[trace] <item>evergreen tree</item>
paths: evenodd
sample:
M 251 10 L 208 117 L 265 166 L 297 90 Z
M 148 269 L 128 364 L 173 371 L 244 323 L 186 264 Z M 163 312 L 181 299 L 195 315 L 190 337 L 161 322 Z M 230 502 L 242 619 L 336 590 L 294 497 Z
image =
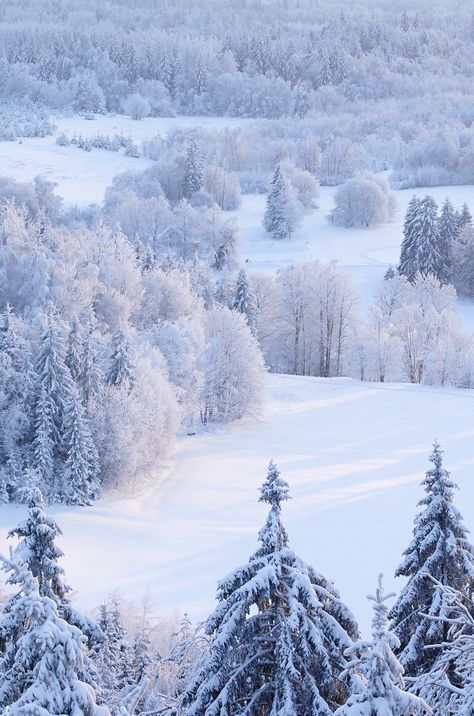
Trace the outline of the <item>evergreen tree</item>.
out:
M 404 223 L 403 233 L 404 237 L 402 241 L 400 259 L 398 269 L 399 273 L 407 277 L 410 282 L 414 280 L 418 272 L 417 249 L 417 242 L 416 231 L 418 210 L 420 202 L 417 196 L 413 196 L 408 205 Z
M 393 266 L 389 266 L 389 267 L 385 273 L 384 276 L 384 280 L 389 280 L 395 278 L 396 274 L 396 272 Z
M 297 557 L 290 548 L 286 531 L 281 522 L 281 503 L 288 498 L 288 484 L 281 479 L 275 464 L 270 463 L 267 478 L 261 489 L 260 500 L 269 504 L 270 510 L 266 523 L 259 535 L 260 546 L 246 565 L 238 568 L 220 582 L 218 594 L 219 605 L 207 621 L 206 630 L 212 637 L 208 662 L 184 695 L 184 715 L 191 716 L 219 713 L 263 716 L 273 714 L 329 715 L 346 697 L 346 684 L 338 678 L 344 663 L 343 652 L 359 634 L 353 617 L 341 601 L 332 584 Z
M 36 466 L 43 481 L 44 489 L 51 490 L 56 459 L 61 457 L 65 415 L 67 405 L 70 401 L 73 390 L 73 382 L 64 358 L 65 352 L 60 333 L 54 318 L 50 314 L 46 328 L 41 336 L 40 347 L 35 366 L 38 377 L 38 395 L 35 408 L 34 447 Z
M 444 600 L 449 609 L 446 615 L 446 625 L 449 631 L 449 642 L 442 644 L 443 648 L 439 650 L 436 661 L 430 672 L 416 680 L 416 689 L 420 696 L 427 700 L 436 716 L 444 716 L 449 713 L 458 716 L 472 716 L 474 712 L 474 603 L 470 608 L 466 608 L 465 598 L 454 589 L 438 584 L 444 593 Z M 443 619 L 443 614 L 439 617 Z
M 99 610 L 99 617 L 98 624 L 104 636 L 104 640 L 96 654 L 95 663 L 100 682 L 102 699 L 108 703 L 115 712 L 123 695 L 134 685 L 133 678 L 133 654 L 132 649 L 126 638 L 126 633 L 121 618 L 119 606 L 117 600 L 112 600 L 108 603 L 102 604 Z
M 404 553 L 404 558 L 395 575 L 409 578 L 390 612 L 391 626 L 400 641 L 399 659 L 409 677 L 417 677 L 429 671 L 436 660 L 438 649 L 432 648 L 446 641 L 448 637 L 446 626 L 437 618 L 449 612 L 442 587 L 435 584 L 433 578 L 441 585 L 457 589 L 469 605 L 474 591 L 474 550 L 467 540 L 468 531 L 463 524 L 462 517 L 452 501 L 456 485 L 442 465 L 442 450 L 436 441 L 429 459 L 433 466 L 427 472 L 423 484 L 427 495 L 419 503 L 421 510 L 415 520 L 412 542 Z
M 78 386 L 83 403 L 87 409 L 89 416 L 96 407 L 103 389 L 104 377 L 99 365 L 93 334 L 91 326 L 84 336 L 81 348 L 81 369 L 78 378 Z
M 290 239 L 295 223 L 294 209 L 295 204 L 293 192 L 283 172 L 280 164 L 277 164 L 271 183 L 269 192 L 267 198 L 265 215 L 264 216 L 264 228 L 276 239 Z
M 439 232 L 438 215 L 438 208 L 436 203 L 432 197 L 427 195 L 420 202 L 416 213 L 415 226 L 415 237 L 417 249 L 417 268 L 419 273 L 423 275 L 433 275 L 442 282 L 445 276 L 449 274 L 450 268 L 446 254 L 444 244 L 441 240 Z
M 207 85 L 207 74 L 202 59 L 200 59 L 197 66 L 196 71 L 193 78 L 193 85 L 196 92 L 199 96 L 205 92 Z
M 367 598 L 374 601 L 374 617 L 372 623 L 372 641 L 358 641 L 345 651 L 350 661 L 345 673 L 353 672 L 356 679 L 361 676 L 356 692 L 350 696 L 346 704 L 335 711 L 335 716 L 414 716 L 418 714 L 431 714 L 430 708 L 418 697 L 405 691 L 403 676 L 403 668 L 395 656 L 393 650 L 399 647 L 399 639 L 388 630 L 387 607 L 385 602 L 394 595 L 384 595 L 382 587 L 382 575 L 380 575 L 376 596 Z
M 459 237 L 460 228 L 459 223 L 459 219 L 450 200 L 446 199 L 441 211 L 438 223 L 438 232 L 439 236 L 440 252 L 443 258 L 443 275 L 437 275 L 440 282 L 445 284 L 450 283 L 453 269 L 453 251 L 455 244 Z
M 99 496 L 100 492 L 98 452 L 92 437 L 87 417 L 76 390 L 72 394 L 66 409 L 64 419 L 64 433 L 63 442 L 66 456 L 60 489 L 60 497 L 68 504 L 88 505 Z
M 257 310 L 255 304 L 255 300 L 246 273 L 242 269 L 239 273 L 236 285 L 233 304 L 233 308 L 244 316 L 247 324 L 252 333 L 255 334 L 256 326 Z
M 25 714 L 33 714 L 39 716 L 109 716 L 108 707 L 97 705 L 91 672 L 91 666 L 84 647 L 84 636 L 79 629 L 69 624 L 58 615 L 56 601 L 40 594 L 37 580 L 18 557 L 9 560 L 3 559 L 3 568 L 9 575 L 7 583 L 18 586 L 19 590 L 11 600 L 11 607 L 0 621 L 0 633 L 4 646 L 3 658 L 0 663 L 0 705 L 10 716 L 21 716 Z
M 151 644 L 149 629 L 145 626 L 138 630 L 136 634 L 132 645 L 133 659 L 133 682 L 138 685 L 147 675 L 152 659 L 150 654 Z
M 14 552 L 26 565 L 38 582 L 38 587 L 40 594 L 55 599 L 59 607 L 66 598 L 66 594 L 71 589 L 63 582 L 64 570 L 57 562 L 63 555 L 62 551 L 55 543 L 55 539 L 63 534 L 53 517 L 47 515 L 43 497 L 39 488 L 34 486 L 29 488 L 27 497 L 28 513 L 26 520 L 20 522 L 18 526 L 9 531 L 8 537 L 17 537 L 20 541 Z
M 69 332 L 68 341 L 68 346 L 65 363 L 69 369 L 72 379 L 77 383 L 81 369 L 81 340 L 78 323 L 76 319 L 73 319 L 71 328 Z
M 130 391 L 133 387 L 135 378 L 133 365 L 131 359 L 129 342 L 126 334 L 123 329 L 119 328 L 114 333 L 112 339 L 112 350 L 113 350 L 111 362 L 107 376 L 107 384 L 114 386 L 118 386 L 125 385 Z
M 201 190 L 203 183 L 203 174 L 202 161 L 197 146 L 196 142 L 193 138 L 189 144 L 184 164 L 184 172 L 182 192 L 184 198 L 188 200 L 197 192 Z
M 58 564 L 58 560 L 64 556 L 62 551 L 55 543 L 56 538 L 61 536 L 62 532 L 55 519 L 47 514 L 42 494 L 32 476 L 29 487 L 24 490 L 27 494 L 28 514 L 26 519 L 8 533 L 8 537 L 16 537 L 20 540 L 14 551 L 14 556 L 21 559 L 37 580 L 40 594 L 50 598 L 56 602 L 60 616 L 64 618 L 67 622 L 77 627 L 86 634 L 90 644 L 100 644 L 104 637 L 101 630 L 95 622 L 76 611 L 69 602 L 68 595 L 72 588 L 64 582 L 64 569 Z
M 473 218 L 467 203 L 464 203 L 458 220 L 459 224 L 459 231 L 467 226 L 471 226 L 473 222 Z

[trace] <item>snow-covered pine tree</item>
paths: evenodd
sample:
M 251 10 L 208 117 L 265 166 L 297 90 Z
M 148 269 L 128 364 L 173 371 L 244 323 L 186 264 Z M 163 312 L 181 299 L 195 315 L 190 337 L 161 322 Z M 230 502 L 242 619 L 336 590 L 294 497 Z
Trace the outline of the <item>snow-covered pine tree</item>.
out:
M 398 269 L 399 273 L 407 277 L 409 281 L 413 281 L 418 272 L 417 249 L 417 238 L 416 231 L 418 210 L 420 202 L 417 196 L 413 196 L 409 203 L 405 217 L 403 233 L 404 237 L 402 241 L 400 259 Z
M 58 559 L 64 556 L 62 551 L 55 543 L 55 539 L 63 533 L 54 518 L 46 514 L 44 499 L 38 487 L 29 487 L 27 499 L 28 511 L 27 518 L 16 527 L 9 531 L 8 537 L 17 537 L 20 541 L 14 551 L 14 555 L 20 558 L 26 565 L 38 582 L 39 594 L 55 599 L 59 606 L 63 602 L 70 588 L 63 582 L 64 570 L 58 563 Z
M 448 608 L 446 615 L 446 625 L 449 636 L 449 641 L 442 645 L 431 671 L 423 677 L 419 677 L 416 682 L 417 693 L 429 703 L 435 716 L 445 716 L 450 713 L 459 716 L 474 716 L 474 603 L 468 609 L 465 604 L 465 598 L 454 589 L 445 586 L 438 583 L 444 594 L 444 602 Z M 438 617 L 443 621 L 443 613 Z
M 19 590 L 11 600 L 11 607 L 0 620 L 0 636 L 4 645 L 3 654 L 0 663 L 0 706 L 8 716 L 23 716 L 28 713 L 37 716 L 109 716 L 110 712 L 106 706 L 97 706 L 91 667 L 84 645 L 85 637 L 78 628 L 70 625 L 58 615 L 56 601 L 40 594 L 37 580 L 17 556 L 9 559 L 2 558 L 3 570 L 9 574 L 7 583 L 18 586 Z
M 131 352 L 128 338 L 125 332 L 122 328 L 118 328 L 114 333 L 112 339 L 112 354 L 111 361 L 107 375 L 107 384 L 114 386 L 120 386 L 124 385 L 128 390 L 132 390 L 135 379 L 135 373 L 133 364 L 131 358 Z
M 473 222 L 473 218 L 470 210 L 467 204 L 468 203 L 464 203 L 460 212 L 458 220 L 459 231 L 460 231 L 467 226 L 471 226 Z
M 189 144 L 186 155 L 184 165 L 184 172 L 182 192 L 184 198 L 188 200 L 197 192 L 202 188 L 203 182 L 203 174 L 202 161 L 197 146 L 196 142 L 193 138 Z
M 255 335 L 257 315 L 257 309 L 255 303 L 255 299 L 246 274 L 244 270 L 241 270 L 238 275 L 233 302 L 233 308 L 243 315 L 249 328 L 253 335 Z
M 55 542 L 56 538 L 62 535 L 62 531 L 54 518 L 47 514 L 43 497 L 33 478 L 29 477 L 30 486 L 25 488 L 28 511 L 26 519 L 8 533 L 8 537 L 15 537 L 20 540 L 14 551 L 14 556 L 20 558 L 26 565 L 38 582 L 38 586 L 40 594 L 55 600 L 58 608 L 59 615 L 85 633 L 91 645 L 99 644 L 104 638 L 103 633 L 95 622 L 76 611 L 69 602 L 68 595 L 72 588 L 64 582 L 64 569 L 57 562 L 64 554 Z M 10 608 L 8 603 L 4 606 L 6 611 Z
M 77 319 L 73 319 L 68 338 L 68 344 L 65 362 L 70 372 L 72 379 L 77 383 L 81 369 L 81 338 Z
M 132 649 L 126 638 L 126 633 L 121 618 L 119 606 L 115 599 L 100 605 L 98 624 L 104 636 L 104 640 L 96 654 L 94 660 L 100 686 L 100 693 L 103 700 L 110 705 L 114 712 L 117 708 L 120 700 L 129 690 L 133 683 Z
M 199 96 L 205 92 L 207 85 L 207 75 L 205 67 L 202 59 L 199 59 L 198 63 L 193 79 L 193 86 L 196 92 Z
M 295 197 L 287 180 L 284 174 L 280 163 L 278 163 L 275 168 L 266 203 L 266 209 L 263 222 L 265 229 L 272 235 L 274 239 L 290 239 L 294 226 L 293 209 Z
M 81 350 L 81 369 L 78 378 L 78 386 L 82 400 L 88 412 L 89 416 L 96 406 L 102 392 L 104 381 L 104 376 L 100 368 L 93 336 L 91 328 L 85 333 L 82 343 Z
M 100 473 L 98 452 L 92 437 L 88 419 L 76 388 L 72 392 L 65 411 L 64 420 L 63 448 L 65 452 L 65 460 L 59 488 L 59 497 L 68 504 L 89 505 L 100 495 Z
M 372 623 L 372 640 L 356 642 L 346 650 L 346 655 L 350 661 L 343 675 L 354 673 L 354 682 L 357 686 L 355 691 L 344 705 L 336 710 L 335 716 L 415 716 L 419 714 L 431 714 L 431 710 L 421 698 L 406 692 L 403 677 L 403 668 L 395 656 L 394 651 L 399 645 L 399 640 L 388 628 L 386 601 L 395 595 L 391 594 L 384 595 L 382 584 L 381 574 L 375 596 L 367 598 L 373 601 L 374 615 Z
M 404 576 L 408 578 L 389 614 L 393 631 L 400 640 L 399 658 L 408 676 L 415 678 L 427 673 L 432 667 L 438 655 L 438 649 L 430 648 L 445 642 L 448 637 L 446 626 L 437 618 L 449 612 L 442 588 L 433 582 L 432 577 L 442 585 L 458 590 L 467 605 L 472 605 L 472 596 L 474 592 L 474 549 L 467 540 L 468 531 L 459 512 L 452 501 L 456 485 L 442 465 L 442 450 L 436 441 L 429 459 L 433 466 L 427 471 L 423 484 L 427 495 L 419 502 L 421 509 L 415 520 L 412 542 L 404 553 L 404 559 L 396 572 L 396 576 Z
M 433 197 L 427 195 L 419 203 L 416 213 L 414 229 L 414 236 L 417 249 L 417 265 L 418 273 L 424 276 L 429 275 L 433 275 L 443 283 L 445 276 L 449 275 L 450 268 L 446 254 L 444 244 L 441 240 L 439 232 L 438 213 L 438 207 Z
M 221 714 L 249 716 L 277 714 L 289 714 L 305 716 L 329 716 L 334 708 L 346 700 L 346 683 L 338 677 L 345 664 L 343 652 L 358 635 L 357 625 L 331 583 L 302 561 L 290 548 L 286 531 L 281 521 L 281 503 L 288 498 L 288 484 L 281 479 L 276 467 L 271 461 L 266 480 L 262 487 L 260 500 L 271 505 L 267 521 L 259 534 L 260 546 L 247 563 L 234 571 L 219 584 L 217 608 L 207 621 L 206 630 L 211 637 L 210 654 L 205 666 L 184 694 L 184 715 L 191 716 Z
M 443 265 L 444 275 L 439 275 L 438 278 L 442 284 L 446 284 L 451 281 L 453 266 L 453 251 L 455 244 L 459 237 L 460 228 L 459 223 L 459 218 L 450 200 L 446 199 L 441 211 L 438 222 L 439 245 L 441 254 L 443 258 Z
M 149 628 L 145 625 L 136 632 L 132 645 L 132 649 L 133 659 L 132 663 L 133 669 L 133 674 L 132 679 L 133 683 L 138 684 L 146 677 L 152 660 L 150 653 L 151 649 L 151 642 Z
M 35 366 L 38 378 L 37 397 L 35 408 L 34 441 L 35 466 L 39 473 L 42 481 L 42 490 L 48 493 L 53 490 L 53 474 L 56 459 L 60 456 L 66 406 L 69 402 L 73 391 L 73 383 L 70 372 L 65 362 L 65 350 L 57 324 L 54 318 L 51 314 L 48 318 L 47 326 L 41 336 L 40 347 Z

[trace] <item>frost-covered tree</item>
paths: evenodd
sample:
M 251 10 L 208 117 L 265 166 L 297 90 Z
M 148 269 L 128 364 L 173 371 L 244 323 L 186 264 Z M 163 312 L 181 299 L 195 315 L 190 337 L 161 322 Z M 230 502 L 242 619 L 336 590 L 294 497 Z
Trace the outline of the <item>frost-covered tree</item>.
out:
M 415 278 L 418 272 L 418 265 L 417 254 L 418 250 L 417 243 L 417 236 L 416 232 L 418 211 L 420 201 L 417 196 L 413 196 L 408 205 L 407 211 L 405 216 L 403 232 L 403 239 L 401 247 L 400 259 L 398 269 L 399 273 L 407 278 L 411 281 Z
M 356 686 L 355 693 L 350 696 L 346 704 L 336 710 L 335 716 L 415 716 L 421 714 L 431 714 L 431 710 L 423 700 L 405 690 L 402 668 L 393 651 L 399 647 L 399 639 L 389 630 L 387 617 L 388 609 L 386 602 L 393 594 L 384 595 L 382 584 L 381 574 L 375 596 L 367 598 L 373 601 L 374 615 L 372 623 L 372 641 L 359 641 L 349 647 L 345 653 L 350 661 L 345 672 L 354 673 Z
M 453 501 L 456 485 L 442 464 L 442 451 L 439 444 L 435 442 L 430 458 L 433 467 L 428 471 L 422 484 L 427 494 L 419 503 L 421 510 L 415 520 L 412 542 L 404 553 L 404 559 L 396 572 L 396 576 L 406 576 L 408 580 L 390 611 L 391 627 L 400 641 L 398 656 L 408 676 L 418 677 L 429 672 L 435 662 L 439 649 L 434 648 L 447 640 L 447 628 L 438 618 L 442 614 L 446 616 L 445 592 L 441 589 L 443 585 L 457 590 L 466 604 L 470 604 L 474 590 L 474 549 L 467 540 L 468 531 Z
M 60 615 L 86 634 L 90 644 L 99 644 L 103 637 L 101 630 L 94 621 L 81 614 L 71 605 L 68 595 L 72 588 L 64 582 L 64 570 L 58 561 L 64 555 L 55 540 L 63 534 L 54 517 L 47 514 L 42 494 L 37 485 L 33 484 L 26 489 L 27 495 L 28 512 L 27 517 L 8 533 L 8 537 L 18 537 L 19 542 L 14 551 L 14 556 L 20 558 L 26 565 L 38 582 L 38 587 L 40 594 L 55 600 Z
M 92 676 L 92 670 L 85 649 L 85 638 L 80 630 L 59 617 L 55 600 L 40 594 L 38 581 L 19 558 L 12 557 L 8 560 L 3 558 L 3 570 L 9 574 L 7 582 L 19 589 L 10 600 L 9 608 L 0 621 L 0 634 L 5 648 L 0 663 L 0 706 L 9 714 L 16 716 L 29 713 L 44 716 L 75 716 L 80 713 L 86 716 L 109 716 L 108 707 L 97 705 Z
M 217 608 L 207 621 L 206 630 L 211 636 L 210 655 L 207 663 L 184 695 L 184 716 L 195 716 L 217 713 L 259 715 L 282 713 L 329 716 L 335 706 L 345 700 L 347 682 L 339 678 L 339 672 L 345 665 L 343 652 L 357 636 L 358 630 L 353 618 L 331 583 L 300 559 L 290 548 L 287 533 L 281 521 L 281 503 L 288 498 L 288 485 L 282 478 L 272 461 L 259 500 L 271 506 L 267 520 L 259 534 L 260 546 L 247 563 L 234 571 L 219 584 Z
M 449 639 L 441 645 L 436 660 L 430 672 L 416 679 L 415 688 L 422 697 L 429 702 L 436 716 L 444 716 L 449 713 L 458 716 L 472 716 L 474 709 L 474 604 L 466 605 L 465 599 L 457 590 L 433 581 L 443 591 L 445 610 L 436 618 L 445 623 Z
M 201 360 L 204 382 L 200 399 L 201 422 L 226 421 L 239 419 L 245 415 L 254 414 L 260 407 L 263 388 L 264 364 L 258 345 L 245 320 L 244 316 L 223 306 L 218 305 L 206 312 L 205 322 L 206 348 Z
M 297 226 L 302 214 L 302 205 L 297 201 L 296 193 L 284 173 L 281 165 L 279 162 L 275 168 L 266 202 L 266 209 L 263 221 L 264 226 L 274 239 L 289 239 Z
M 255 304 L 255 300 L 252 289 L 249 283 L 248 277 L 245 271 L 240 270 L 236 284 L 233 304 L 233 308 L 244 316 L 248 326 L 253 334 L 255 334 L 256 327 L 257 311 Z
M 453 253 L 456 242 L 458 240 L 460 231 L 459 218 L 450 200 L 446 199 L 441 211 L 438 221 L 438 228 L 440 252 L 443 257 L 442 269 L 445 273 L 437 276 L 441 282 L 445 284 L 451 282 L 453 267 Z
M 387 181 L 375 175 L 366 175 L 350 179 L 337 190 L 335 197 L 336 205 L 331 214 L 331 219 L 334 224 L 346 227 L 368 227 L 388 222 L 393 217 L 394 202 Z
M 69 504 L 89 505 L 100 495 L 99 460 L 97 449 L 92 436 L 88 419 L 76 388 L 72 393 L 65 410 L 64 423 L 63 448 L 65 452 L 65 458 L 59 490 L 59 494 L 62 500 Z
M 131 357 L 131 351 L 127 334 L 124 329 L 118 328 L 114 333 L 112 339 L 112 353 L 110 365 L 107 374 L 107 383 L 112 386 L 119 386 L 124 385 L 130 390 L 134 387 L 135 373 Z
M 124 105 L 125 112 L 130 115 L 133 120 L 141 120 L 149 115 L 151 108 L 149 100 L 138 93 L 134 93 L 128 97 Z
M 467 204 L 468 203 L 464 203 L 460 213 L 458 219 L 459 230 L 461 230 L 467 226 L 472 226 L 473 218 L 470 210 Z
M 439 229 L 437 204 L 431 196 L 425 196 L 419 203 L 416 213 L 414 231 L 414 236 L 417 248 L 417 272 L 424 276 L 431 274 L 437 278 L 442 282 L 446 282 L 446 276 L 449 275 L 450 268 L 446 245 L 441 240 Z
M 186 155 L 184 165 L 184 171 L 182 191 L 183 197 L 188 200 L 203 187 L 203 175 L 202 160 L 195 139 L 192 139 L 189 144 Z

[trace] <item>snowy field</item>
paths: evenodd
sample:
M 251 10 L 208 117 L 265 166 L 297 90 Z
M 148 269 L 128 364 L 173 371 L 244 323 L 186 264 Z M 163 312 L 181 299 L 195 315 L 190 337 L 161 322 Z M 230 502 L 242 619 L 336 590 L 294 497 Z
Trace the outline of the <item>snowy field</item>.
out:
M 160 614 L 187 608 L 195 619 L 204 617 L 212 607 L 217 580 L 246 559 L 255 548 L 258 530 L 266 517 L 266 508 L 257 502 L 257 489 L 265 477 L 268 460 L 273 458 L 290 484 L 293 499 L 284 506 L 284 515 L 293 549 L 334 580 L 365 629 L 369 624 L 370 608 L 364 596 L 373 592 L 379 570 L 385 572 L 387 589 L 397 586 L 391 577 L 410 538 L 417 501 L 422 495 L 420 485 L 434 437 L 444 444 L 446 462 L 461 487 L 457 501 L 468 525 L 474 529 L 474 392 L 398 384 L 363 384 L 347 379 L 322 379 L 269 375 L 266 408 L 259 422 L 249 421 L 209 435 L 189 437 L 180 444 L 175 464 L 162 483 L 139 497 L 122 500 L 104 500 L 92 508 L 56 508 L 54 512 L 65 533 L 61 543 L 67 557 L 63 560 L 70 583 L 77 589 L 76 604 L 88 610 L 116 588 L 125 598 L 139 600 L 145 589 L 151 588 Z M 2 551 L 7 530 L 17 522 L 25 510 L 20 506 L 10 506 L 0 509 Z
M 89 153 L 75 146 L 62 147 L 55 144 L 56 137 L 63 132 L 70 138 L 75 134 L 90 137 L 98 133 L 112 136 L 116 133 L 131 137 L 137 144 L 159 134 L 165 135 L 173 129 L 189 129 L 196 126 L 231 127 L 245 123 L 245 119 L 196 117 L 148 118 L 141 121 L 133 121 L 127 116 L 98 116 L 94 121 L 77 116 L 54 119 L 57 129 L 54 135 L 46 138 L 23 138 L 14 142 L 0 142 L 0 174 L 23 182 L 30 181 L 38 174 L 57 184 L 57 193 L 68 203 L 83 206 L 102 201 L 106 187 L 111 183 L 115 175 L 130 170 L 143 170 L 153 163 L 145 158 L 132 158 L 110 151 L 95 149 Z
M 398 264 L 401 241 L 403 237 L 403 222 L 408 204 L 414 193 L 421 197 L 428 193 L 441 205 L 448 196 L 456 208 L 460 209 L 465 201 L 474 209 L 474 188 L 470 186 L 448 186 L 393 191 L 397 207 L 393 222 L 374 228 L 364 229 L 336 227 L 326 219 L 334 205 L 335 187 L 321 187 L 317 209 L 307 214 L 291 241 L 275 241 L 269 238 L 262 225 L 266 197 L 253 195 L 243 197 L 243 202 L 237 214 L 241 238 L 240 253 L 249 270 L 273 274 L 280 268 L 296 261 L 318 260 L 325 261 L 337 260 L 339 268 L 350 274 L 360 294 L 362 308 L 371 304 L 375 292 L 383 278 L 388 267 Z M 474 330 L 474 301 L 460 301 L 459 305 L 462 322 L 465 327 Z

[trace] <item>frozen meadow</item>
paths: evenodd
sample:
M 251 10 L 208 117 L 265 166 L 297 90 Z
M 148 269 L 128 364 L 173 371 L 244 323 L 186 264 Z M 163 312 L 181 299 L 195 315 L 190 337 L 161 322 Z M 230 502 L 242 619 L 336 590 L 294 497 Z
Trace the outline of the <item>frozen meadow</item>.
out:
M 366 384 L 348 379 L 324 379 L 271 375 L 267 379 L 267 395 L 264 413 L 258 421 L 247 420 L 216 432 L 182 439 L 174 461 L 160 482 L 142 494 L 123 499 L 102 499 L 94 507 L 80 508 L 56 507 L 52 512 L 65 532 L 60 544 L 66 555 L 63 561 L 69 581 L 76 590 L 75 604 L 90 610 L 114 589 L 125 598 L 139 602 L 145 590 L 150 589 L 160 614 L 187 609 L 194 619 L 203 619 L 213 606 L 217 581 L 251 555 L 267 511 L 257 500 L 259 487 L 264 478 L 268 461 L 273 458 L 290 484 L 293 499 L 284 505 L 284 516 L 293 549 L 334 581 L 366 632 L 370 621 L 370 606 L 366 599 L 380 570 L 384 572 L 387 591 L 401 586 L 392 577 L 409 539 L 431 443 L 436 437 L 444 444 L 446 465 L 461 488 L 457 500 L 468 526 L 474 524 L 473 438 L 474 398 L 472 391 L 397 384 Z M 22 506 L 1 506 L 1 540 L 25 511 Z

